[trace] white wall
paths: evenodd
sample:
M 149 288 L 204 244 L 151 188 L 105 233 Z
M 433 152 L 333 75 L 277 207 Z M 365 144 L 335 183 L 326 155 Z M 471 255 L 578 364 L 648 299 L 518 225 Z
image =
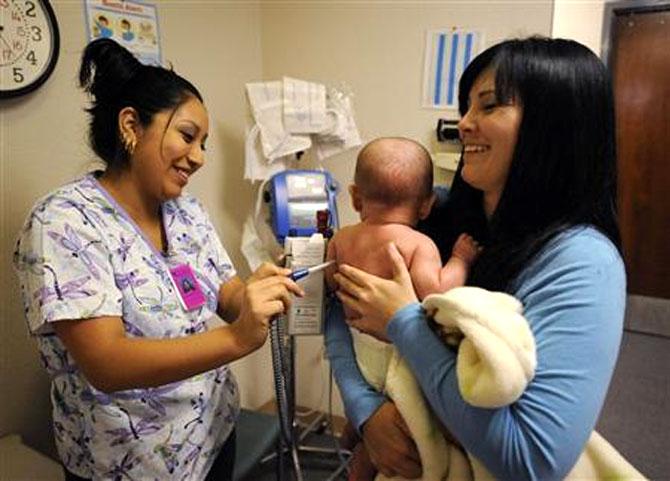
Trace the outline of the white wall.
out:
M 578 2 L 573 0 L 554 0 L 554 7 L 551 36 L 555 38 L 563 38 L 575 40 L 590 48 L 595 54 L 600 55 L 601 51 L 601 41 L 605 0 L 583 0 Z
M 437 2 L 251 2 L 161 0 L 158 4 L 164 59 L 201 88 L 212 120 L 207 164 L 203 173 L 194 178 L 189 189 L 205 202 L 228 250 L 243 275 L 248 273 L 239 249 L 241 225 L 252 204 L 252 190 L 243 180 L 243 135 L 247 117 L 244 82 L 288 75 L 335 85 L 345 84 L 353 91 L 358 124 L 365 141 L 381 135 L 405 135 L 431 146 L 435 121 L 446 113 L 420 108 L 425 30 L 455 26 L 485 29 L 487 46 L 507 37 L 551 33 L 552 2 L 451 1 Z M 31 205 L 41 195 L 89 169 L 92 157 L 85 143 L 86 120 L 82 109 L 86 98 L 74 87 L 79 57 L 85 42 L 82 1 L 52 1 L 61 27 L 61 55 L 54 75 L 40 90 L 24 98 L 0 103 L 0 273 L 0 327 L 1 343 L 0 385 L 3 393 L 0 403 L 0 435 L 16 431 L 44 451 L 51 443 L 47 381 L 39 364 L 34 343 L 27 335 L 11 265 L 14 238 Z M 320 338 L 310 338 L 299 341 L 298 404 L 324 408 L 318 401 L 328 379 L 321 357 Z M 256 407 L 272 398 L 272 377 L 267 347 L 235 365 L 245 406 Z M 347 152 L 325 163 L 344 187 L 351 181 L 355 152 Z M 345 194 L 340 196 L 341 222 L 356 221 Z

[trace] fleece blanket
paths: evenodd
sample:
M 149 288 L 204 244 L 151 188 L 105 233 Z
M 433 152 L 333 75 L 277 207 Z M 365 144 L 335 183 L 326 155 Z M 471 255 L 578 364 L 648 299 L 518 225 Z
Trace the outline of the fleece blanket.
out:
M 442 294 L 428 295 L 423 302 L 423 306 L 436 323 L 438 333 L 446 343 L 458 347 L 456 369 L 459 389 L 465 401 L 474 406 L 486 408 L 498 408 L 515 402 L 522 394 L 534 375 L 536 364 L 536 351 L 533 335 L 524 316 L 522 304 L 514 296 L 473 287 L 459 287 Z M 392 345 L 380 342 L 370 336 L 353 331 L 354 347 L 361 372 L 368 382 L 378 390 L 384 392 L 393 400 L 408 426 L 417 445 L 423 468 L 422 481 L 486 481 L 495 479 L 477 459 L 446 440 L 410 369 Z M 576 464 L 565 479 L 569 481 L 586 480 L 645 480 L 644 476 L 625 460 L 607 441 L 594 431 Z M 404 478 L 388 478 L 378 474 L 376 481 L 396 481 Z

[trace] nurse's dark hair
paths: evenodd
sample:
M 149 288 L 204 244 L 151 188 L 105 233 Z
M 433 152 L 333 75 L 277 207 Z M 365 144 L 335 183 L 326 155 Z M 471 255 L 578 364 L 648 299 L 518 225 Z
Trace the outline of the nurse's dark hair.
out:
M 443 254 L 449 251 L 459 230 L 466 229 L 486 245 L 471 271 L 468 283 L 496 290 L 509 290 L 513 281 L 527 264 L 545 245 L 568 227 L 580 225 L 591 225 L 604 234 L 621 251 L 621 244 L 616 212 L 616 190 L 617 186 L 613 95 L 609 73 L 598 57 L 582 44 L 569 40 L 532 37 L 505 41 L 486 50 L 474 59 L 463 73 L 459 87 L 459 111 L 464 116 L 468 109 L 470 91 L 477 78 L 488 69 L 494 71 L 496 100 L 501 104 L 513 102 L 522 107 L 522 118 L 507 181 L 496 209 L 489 220 L 485 219 L 482 208 L 482 193 L 465 183 L 461 176 L 462 158 L 456 174 L 447 206 L 442 212 L 446 229 L 440 242 Z
M 138 61 L 132 53 L 111 39 L 97 39 L 88 44 L 83 52 L 79 74 L 79 86 L 93 97 L 91 106 L 85 110 L 90 114 L 89 125 L 89 141 L 92 149 L 111 169 L 123 168 L 127 164 L 128 160 L 118 129 L 118 114 L 124 107 L 132 107 L 137 112 L 140 124 L 148 127 L 156 114 L 165 110 L 173 110 L 189 98 L 194 97 L 202 102 L 203 98 L 195 86 L 172 70 L 157 66 L 145 65 Z

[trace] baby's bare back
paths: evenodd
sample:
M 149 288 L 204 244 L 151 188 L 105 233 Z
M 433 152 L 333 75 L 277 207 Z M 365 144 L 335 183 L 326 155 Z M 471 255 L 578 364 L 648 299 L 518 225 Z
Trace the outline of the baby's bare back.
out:
M 433 243 L 427 236 L 406 225 L 398 224 L 386 224 L 380 225 L 360 223 L 355 225 L 342 228 L 335 237 L 336 259 L 338 264 L 345 263 L 361 269 L 371 274 L 386 278 L 392 278 L 392 269 L 388 251 L 386 247 L 389 242 L 394 242 L 402 255 L 408 268 L 420 244 Z
M 336 260 L 338 264 L 348 264 L 380 277 L 390 279 L 393 274 L 392 263 L 387 248 L 389 242 L 394 242 L 403 257 L 410 274 L 418 298 L 422 300 L 426 296 L 432 293 L 441 292 L 464 284 L 467 278 L 468 268 L 477 253 L 477 245 L 470 237 L 464 234 L 457 239 L 457 248 L 460 244 L 460 251 L 472 251 L 472 256 L 456 255 L 456 247 L 453 255 L 443 267 L 438 249 L 430 238 L 408 226 L 401 224 L 385 224 L 381 225 L 360 223 L 340 229 L 329 245 L 328 258 Z M 327 281 L 330 288 L 335 289 L 336 285 L 332 277 L 337 268 L 327 271 Z

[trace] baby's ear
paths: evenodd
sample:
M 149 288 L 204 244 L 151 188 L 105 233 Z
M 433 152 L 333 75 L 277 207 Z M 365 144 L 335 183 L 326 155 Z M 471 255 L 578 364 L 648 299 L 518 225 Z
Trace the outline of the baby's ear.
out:
M 434 192 L 432 192 L 429 197 L 428 197 L 421 203 L 419 211 L 419 219 L 423 220 L 428 217 L 432 209 L 436 199 L 436 196 Z
M 351 184 L 348 189 L 351 198 L 352 206 L 356 212 L 360 212 L 362 209 L 362 200 L 358 188 L 355 184 Z

